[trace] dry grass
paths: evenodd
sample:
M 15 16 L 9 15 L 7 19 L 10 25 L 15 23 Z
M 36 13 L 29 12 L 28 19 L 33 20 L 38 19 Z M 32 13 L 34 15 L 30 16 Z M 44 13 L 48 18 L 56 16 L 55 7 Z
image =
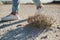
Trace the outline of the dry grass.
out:
M 42 28 L 51 27 L 52 25 L 55 21 L 56 20 L 52 19 L 54 18 L 47 15 L 41 14 L 37 14 L 33 16 L 30 16 L 28 19 L 28 23 L 35 27 L 40 28 Z

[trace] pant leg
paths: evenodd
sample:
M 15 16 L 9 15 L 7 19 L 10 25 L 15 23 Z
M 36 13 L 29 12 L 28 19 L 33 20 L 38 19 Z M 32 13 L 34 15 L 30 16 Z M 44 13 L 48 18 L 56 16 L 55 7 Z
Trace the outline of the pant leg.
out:
M 12 12 L 18 12 L 19 6 L 19 0 L 12 0 Z
M 33 1 L 36 6 L 40 6 L 41 5 L 41 1 L 39 0 L 33 0 Z

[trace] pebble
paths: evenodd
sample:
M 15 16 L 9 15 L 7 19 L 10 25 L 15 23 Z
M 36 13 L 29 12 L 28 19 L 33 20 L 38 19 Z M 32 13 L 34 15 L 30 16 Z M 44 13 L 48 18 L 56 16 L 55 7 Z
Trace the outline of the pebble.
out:
M 57 27 L 57 29 L 60 29 L 60 27 Z
M 58 35 L 55 36 L 58 37 Z
M 53 31 L 53 29 L 50 29 L 50 31 Z
M 42 39 L 46 39 L 47 38 L 47 34 L 46 36 L 40 38 Z

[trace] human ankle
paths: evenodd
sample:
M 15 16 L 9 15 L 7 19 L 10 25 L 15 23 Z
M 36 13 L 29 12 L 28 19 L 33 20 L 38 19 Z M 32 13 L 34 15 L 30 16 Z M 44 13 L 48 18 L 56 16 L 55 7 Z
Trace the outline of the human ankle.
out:
M 37 9 L 41 8 L 43 6 L 37 6 Z
M 16 15 L 18 13 L 16 12 L 11 12 L 11 14 Z

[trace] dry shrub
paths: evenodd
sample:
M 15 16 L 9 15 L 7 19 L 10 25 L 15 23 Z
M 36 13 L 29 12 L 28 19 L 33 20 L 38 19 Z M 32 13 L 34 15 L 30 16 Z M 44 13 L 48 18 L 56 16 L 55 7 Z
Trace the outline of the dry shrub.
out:
M 35 27 L 39 28 L 43 28 L 50 27 L 55 21 L 52 16 L 51 18 L 49 15 L 41 14 L 36 14 L 33 16 L 28 17 L 28 20 L 27 20 L 29 24 L 30 24 Z

